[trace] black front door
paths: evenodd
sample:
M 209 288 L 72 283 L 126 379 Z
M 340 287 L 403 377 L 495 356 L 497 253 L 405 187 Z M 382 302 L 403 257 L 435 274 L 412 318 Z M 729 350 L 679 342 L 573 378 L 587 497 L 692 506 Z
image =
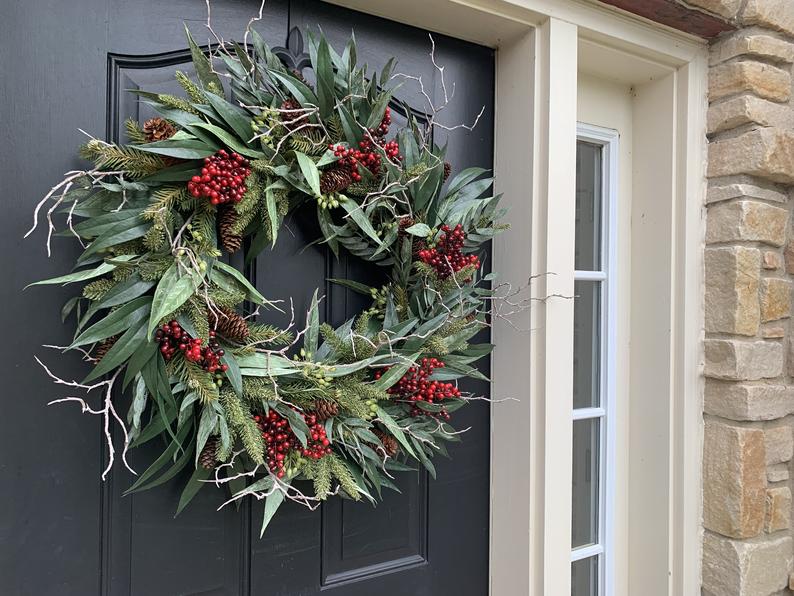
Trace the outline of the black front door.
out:
M 144 493 L 121 497 L 132 478 L 118 467 L 103 484 L 99 477 L 105 462 L 100 423 L 68 405 L 45 408 L 47 400 L 67 394 L 48 382 L 32 355 L 48 356 L 41 343 L 68 344 L 67 329 L 60 325 L 58 291 L 20 289 L 28 282 L 60 273 L 73 261 L 74 247 L 67 239 L 54 243 L 54 258 L 47 261 L 40 237 L 21 243 L 35 204 L 64 171 L 78 166 L 74 150 L 83 137 L 76 128 L 123 141 L 124 118 L 146 119 L 148 112 L 125 90 L 135 88 L 176 92 L 174 70 L 191 71 L 181 23 L 186 22 L 198 40 L 207 40 L 205 5 L 195 0 L 77 0 L 51 4 L 42 1 L 9 6 L 1 29 L 9 71 L 2 89 L 2 160 L 5 214 L 0 225 L 4 341 L 0 350 L 6 371 L 0 423 L 2 510 L 0 514 L 0 595 L 94 595 L 169 596 L 177 594 L 295 596 L 325 592 L 342 596 L 484 596 L 488 588 L 489 418 L 487 402 L 477 402 L 455 414 L 455 427 L 473 427 L 451 450 L 451 460 L 437 461 L 438 479 L 408 473 L 397 479 L 402 492 L 388 494 L 380 506 L 332 500 L 315 513 L 293 504 L 283 506 L 260 541 L 261 504 L 248 502 L 215 512 L 224 495 L 214 488 L 205 489 L 176 520 L 173 516 L 183 478 Z M 263 19 L 255 26 L 271 46 L 283 46 L 282 57 L 300 64 L 300 29 L 321 27 L 332 43 L 340 48 L 353 30 L 359 42 L 359 61 L 379 70 L 392 55 L 400 60 L 396 71 L 421 77 L 437 105 L 444 99 L 439 77 L 431 63 L 428 32 L 309 0 L 268 0 Z M 377 274 L 354 260 L 336 259 L 321 247 L 304 248 L 318 233 L 297 214 L 288 219 L 274 251 L 263 253 L 245 271 L 269 299 L 295 299 L 296 312 L 304 311 L 315 287 L 327 295 L 324 317 L 336 325 L 364 307 L 353 294 L 327 283 L 327 277 L 347 277 L 366 282 Z M 436 131 L 436 142 L 449 142 L 448 157 L 455 171 L 476 165 L 488 168 L 492 164 L 494 55 L 490 49 L 435 35 L 437 57 L 456 96 L 439 118 L 444 125 L 470 123 L 484 105 L 486 110 L 475 130 Z M 259 2 L 213 0 L 212 26 L 227 39 L 239 38 Z M 428 110 L 417 85 L 407 81 L 396 96 L 419 112 Z M 83 364 L 52 357 L 63 377 L 80 378 Z M 158 450 L 135 452 L 132 464 L 143 470 Z M 488 387 L 471 382 L 467 388 L 483 394 Z

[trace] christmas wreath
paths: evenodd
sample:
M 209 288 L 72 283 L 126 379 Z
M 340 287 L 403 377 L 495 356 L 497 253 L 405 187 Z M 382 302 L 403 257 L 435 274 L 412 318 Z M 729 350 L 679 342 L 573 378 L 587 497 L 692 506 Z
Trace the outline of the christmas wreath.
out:
M 469 342 L 485 325 L 491 275 L 481 276 L 478 250 L 500 229 L 498 201 L 482 168 L 468 169 L 451 178 L 443 150 L 430 141 L 433 122 L 421 125 L 407 108 L 407 126 L 395 135 L 391 130 L 394 88 L 393 60 L 376 76 L 357 64 L 354 39 L 338 55 L 321 35 L 307 37 L 312 81 L 284 65 L 254 30 L 247 31 L 244 43 L 221 43 L 208 57 L 187 33 L 197 80 L 175 73 L 186 97 L 136 91 L 159 115 L 142 123 L 126 121 L 127 145 L 90 138 L 80 155 L 94 163 L 90 170 L 69 172 L 36 208 L 34 227 L 46 209 L 48 254 L 56 212 L 65 214 L 64 234 L 72 236 L 84 247 L 73 273 L 33 284 L 83 284 L 81 293 L 67 301 L 62 315 L 76 318 L 74 341 L 64 349 L 79 350 L 95 366 L 83 381 L 64 381 L 39 361 L 56 382 L 102 394 L 101 406 L 90 406 L 88 396 L 53 400 L 79 403 L 84 411 L 103 417 L 109 457 L 103 480 L 118 456 L 129 470 L 127 450 L 160 438 L 165 446 L 161 456 L 136 478 L 129 492 L 159 486 L 187 467 L 193 470 L 177 506 L 180 512 L 204 484 L 227 485 L 231 502 L 250 494 L 265 501 L 262 531 L 286 497 L 312 507 L 331 495 L 376 501 L 384 488 L 394 488 L 392 473 L 423 466 L 434 475 L 431 458 L 460 436 L 449 423 L 450 415 L 472 398 L 456 386 L 461 377 L 485 378 L 471 364 L 490 353 L 492 345 Z M 343 250 L 383 268 L 388 283 L 377 289 L 346 278 L 332 281 L 371 297 L 373 306 L 336 329 L 320 321 L 316 291 L 303 324 L 282 329 L 256 322 L 258 308 L 276 308 L 224 257 L 246 245 L 249 256 L 275 245 L 284 216 L 305 203 L 314 203 L 322 241 L 336 254 Z

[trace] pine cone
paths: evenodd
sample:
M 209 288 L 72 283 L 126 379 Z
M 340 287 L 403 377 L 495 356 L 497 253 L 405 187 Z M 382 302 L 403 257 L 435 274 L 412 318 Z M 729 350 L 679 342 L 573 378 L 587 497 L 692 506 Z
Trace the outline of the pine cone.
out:
M 409 216 L 405 216 L 398 220 L 398 235 L 402 238 L 408 235 L 408 234 L 405 230 L 413 225 L 417 222 Z
M 302 70 L 295 69 L 291 69 L 290 71 L 293 76 L 299 80 L 304 83 L 307 83 L 307 81 L 301 71 Z
M 219 442 L 219 437 L 216 435 L 208 438 L 199 456 L 198 460 L 200 465 L 207 470 L 211 470 L 215 468 L 218 462 L 216 454 Z
M 379 429 L 375 429 L 373 432 L 379 439 L 383 449 L 388 457 L 394 457 L 398 454 L 400 449 L 398 441 L 391 435 Z
M 443 165 L 443 181 L 446 181 L 449 177 L 451 173 L 452 170 L 451 163 L 447 161 L 445 161 Z
M 146 121 L 143 126 L 143 130 L 146 136 L 147 142 L 153 142 L 165 140 L 171 137 L 177 132 L 175 127 L 166 119 L 160 117 L 156 117 Z
M 246 320 L 231 308 L 220 308 L 221 316 L 216 316 L 214 312 L 210 312 L 209 319 L 210 328 L 214 329 L 220 334 L 226 338 L 235 341 L 242 342 L 247 338 L 250 332 Z
M 322 194 L 327 194 L 341 191 L 351 184 L 353 180 L 349 170 L 339 167 L 331 169 L 321 172 L 320 183 L 320 190 Z
M 113 346 L 119 337 L 116 336 L 112 336 L 103 340 L 96 345 L 93 351 L 92 356 L 94 359 L 94 365 L 97 365 Z
M 224 205 L 219 209 L 218 216 L 218 224 L 220 241 L 223 248 L 229 253 L 233 253 L 241 248 L 243 239 L 241 235 L 234 232 L 233 229 L 237 222 L 238 216 L 235 208 L 231 205 Z
M 427 248 L 427 242 L 423 239 L 414 237 L 412 247 L 412 251 L 414 259 L 419 259 L 419 253 Z
M 335 416 L 339 413 L 339 406 L 334 402 L 322 399 L 317 399 L 314 403 L 314 414 L 316 415 L 318 422 L 323 422 Z
M 289 130 L 294 130 L 307 123 L 308 119 L 305 115 L 306 113 L 299 102 L 291 97 L 282 102 L 280 117 L 283 126 Z

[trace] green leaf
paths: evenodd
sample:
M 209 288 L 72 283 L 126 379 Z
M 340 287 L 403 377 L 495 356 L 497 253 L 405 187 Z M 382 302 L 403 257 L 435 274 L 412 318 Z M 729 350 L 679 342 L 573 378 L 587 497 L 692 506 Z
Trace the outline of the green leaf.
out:
M 284 494 L 281 490 L 277 489 L 266 497 L 262 524 L 260 532 L 260 538 L 263 536 L 266 529 L 276 512 L 284 500 Z
M 119 223 L 123 221 L 138 217 L 143 211 L 142 207 L 138 209 L 127 209 L 119 211 L 114 211 L 91 218 L 74 225 L 72 229 L 83 238 L 94 238 L 101 235 L 111 229 Z
M 223 88 L 219 77 L 213 71 L 210 61 L 193 39 L 191 33 L 185 23 L 185 32 L 189 45 L 192 59 L 198 79 L 203 87 L 208 90 L 215 89 L 216 92 L 222 92 Z
M 264 153 L 255 150 L 248 147 L 235 137 L 234 137 L 225 130 L 217 126 L 206 123 L 196 123 L 189 126 L 190 130 L 194 131 L 195 128 L 206 130 L 216 137 L 228 148 L 242 155 L 253 158 L 260 158 L 264 157 Z
M 401 428 L 388 413 L 383 410 L 382 408 L 378 407 L 376 413 L 378 418 L 392 435 L 396 438 L 409 454 L 416 458 L 417 456 Z
M 63 306 L 61 310 L 61 320 L 64 324 L 66 320 L 77 305 L 80 299 L 80 296 L 74 296 L 67 301 Z
M 192 296 L 195 291 L 196 285 L 193 278 L 188 275 L 180 276 L 179 265 L 174 262 L 160 280 L 154 294 L 147 332 L 149 338 L 161 319 L 181 306 Z
M 184 508 L 188 505 L 193 498 L 207 483 L 205 481 L 212 475 L 212 471 L 199 465 L 194 471 L 184 488 L 180 497 L 175 517 L 179 515 Z
M 289 91 L 304 107 L 311 106 L 318 106 L 319 102 L 316 96 L 308 86 L 296 78 L 288 74 L 270 70 L 268 74 L 286 87 Z
M 319 323 L 318 300 L 318 291 L 315 289 L 308 315 L 308 324 L 305 336 L 304 344 L 307 355 L 313 356 L 317 352 L 319 337 Z
M 340 194 L 342 207 L 347 211 L 351 218 L 363 232 L 367 234 L 376 244 L 381 245 L 381 241 L 366 215 L 361 208 L 356 202 L 341 195 Z
M 398 382 L 405 374 L 411 366 L 414 366 L 417 359 L 421 354 L 421 352 L 417 352 L 404 359 L 402 359 L 396 364 L 392 366 L 377 380 L 373 384 L 376 388 L 384 390 L 388 389 Z
M 220 148 L 217 146 L 212 146 L 203 141 L 198 139 L 180 140 L 173 141 L 172 139 L 141 145 L 137 145 L 135 149 L 160 155 L 182 159 L 202 159 L 212 155 Z
M 205 406 L 202 411 L 196 438 L 195 455 L 195 465 L 198 465 L 198 460 L 207 440 L 215 427 L 218 419 L 218 414 L 210 406 Z
M 321 37 L 317 48 L 316 63 L 313 65 L 317 81 L 316 88 L 321 117 L 326 118 L 330 116 L 333 110 L 334 96 L 334 75 L 328 43 L 324 36 Z
M 423 223 L 417 223 L 405 229 L 405 233 L 406 232 L 415 236 L 422 237 L 426 237 L 430 235 L 431 231 L 430 227 Z
M 146 222 L 140 217 L 134 217 L 120 222 L 105 232 L 93 241 L 78 259 L 78 263 L 83 261 L 88 257 L 110 247 L 143 237 L 147 233 L 151 227 L 150 223 Z
M 213 94 L 208 94 L 207 98 L 212 106 L 218 114 L 229 126 L 241 140 L 247 143 L 254 135 L 251 126 L 251 118 L 245 110 L 237 106 L 230 103 L 224 99 Z
M 220 261 L 215 261 L 212 273 L 215 274 L 217 272 L 233 278 L 246 290 L 248 299 L 257 304 L 268 306 L 272 306 L 271 302 L 264 298 L 264 296 L 247 280 L 243 274 L 233 267 Z
M 278 221 L 279 217 L 276 204 L 275 195 L 272 188 L 268 187 L 265 192 L 266 200 L 266 208 L 271 228 L 271 246 L 275 246 L 279 226 Z
M 142 344 L 132 355 L 128 362 L 122 385 L 122 391 L 126 388 L 131 381 L 141 370 L 155 355 L 158 351 L 158 347 L 156 343 L 147 341 Z
M 295 152 L 301 172 L 315 196 L 321 196 L 320 185 L 320 176 L 319 171 L 312 159 L 308 156 L 296 150 Z
M 126 330 L 147 316 L 152 302 L 151 297 L 145 296 L 133 300 L 108 315 L 81 333 L 69 347 L 72 348 L 97 342 Z
M 94 368 L 92 372 L 85 378 L 84 384 L 99 377 L 104 374 L 109 372 L 121 365 L 137 350 L 141 347 L 142 343 L 147 342 L 145 328 L 144 320 L 143 318 L 134 325 L 130 327 L 114 344 L 108 352 Z
M 179 163 L 173 166 L 163 169 L 152 175 L 139 179 L 140 182 L 148 183 L 163 182 L 188 182 L 193 176 L 197 174 L 201 167 L 197 162 L 189 161 L 190 162 Z
M 116 265 L 110 263 L 104 262 L 94 269 L 80 271 L 57 277 L 34 282 L 25 286 L 25 289 L 32 286 L 61 284 L 65 285 L 76 282 L 84 281 L 98 277 L 115 269 Z M 128 258 L 132 258 L 130 255 Z
M 371 293 L 375 288 L 366 285 L 355 281 L 346 279 L 328 278 L 327 281 L 349 288 L 364 295 L 371 296 Z
M 225 373 L 237 395 L 242 397 L 243 390 L 242 377 L 239 365 L 234 357 L 230 354 L 230 350 L 225 349 L 224 354 L 221 358 L 221 362 L 229 367 Z
M 150 466 L 133 485 L 124 492 L 125 496 L 133 492 L 138 492 L 153 488 L 166 482 L 175 476 L 190 460 L 192 453 L 191 449 L 183 449 L 182 445 L 184 438 L 182 433 L 186 434 L 193 427 L 193 423 L 185 425 L 178 436 L 176 441 L 173 441 L 166 450 L 155 463 Z M 150 478 L 171 459 L 173 455 L 179 448 L 184 450 L 181 455 L 169 469 L 157 478 L 148 482 L 144 482 Z M 169 456 L 164 459 L 165 454 Z
M 345 106 L 339 104 L 337 108 L 345 135 L 346 140 L 351 147 L 355 146 L 362 139 L 362 133 L 358 124 L 355 118 Z

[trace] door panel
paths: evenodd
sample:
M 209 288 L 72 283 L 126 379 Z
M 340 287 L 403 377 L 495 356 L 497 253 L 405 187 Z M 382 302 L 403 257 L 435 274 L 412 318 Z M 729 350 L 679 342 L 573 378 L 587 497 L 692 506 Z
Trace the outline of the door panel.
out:
M 144 119 L 153 114 L 126 89 L 180 93 L 172 72 L 192 72 L 181 23 L 186 21 L 200 44 L 208 41 L 203 5 L 192 0 L 135 2 L 82 0 L 62 9 L 28 7 L 51 27 L 38 39 L 47 52 L 22 55 L 16 88 L 23 88 L 24 77 L 54 59 L 59 72 L 44 71 L 40 89 L 59 89 L 54 106 L 46 98 L 11 96 L 6 103 L 23 116 L 10 117 L 24 157 L 40 150 L 42 132 L 50 136 L 44 169 L 36 169 L 3 146 L 3 167 L 25 199 L 14 204 L 0 238 L 4 271 L 11 283 L 0 289 L 9 312 L 41 313 L 41 318 L 32 318 L 14 350 L 0 346 L 4 360 L 18 363 L 10 373 L 11 387 L 32 398 L 12 404 L 16 425 L 3 418 L 0 439 L 8 461 L 22 462 L 2 485 L 11 498 L 0 519 L 0 574 L 4 581 L 3 594 L 150 596 L 184 594 L 221 595 L 306 596 L 326 592 L 346 596 L 476 596 L 487 594 L 488 550 L 489 408 L 482 401 L 456 412 L 453 422 L 457 428 L 472 427 L 462 442 L 451 446 L 452 460 L 437 460 L 438 481 L 423 473 L 398 475 L 396 481 L 402 493 L 388 492 L 379 507 L 333 499 L 314 512 L 287 502 L 259 540 L 262 504 L 249 502 L 215 511 L 225 497 L 220 490 L 205 489 L 177 519 L 172 518 L 185 476 L 148 492 L 122 497 L 132 477 L 117 467 L 104 484 L 98 479 L 105 459 L 99 422 L 72 411 L 43 409 L 47 400 L 60 395 L 29 358 L 38 343 L 67 343 L 67 330 L 58 323 L 59 292 L 32 291 L 22 300 L 17 292 L 27 282 L 61 272 L 76 251 L 68 242 L 56 241 L 57 262 L 45 261 L 39 244 L 26 244 L 25 268 L 8 255 L 20 254 L 19 241 L 33 206 L 62 172 L 78 165 L 71 156 L 81 136 L 71 131 L 77 126 L 122 142 L 124 118 Z M 290 322 L 290 298 L 300 328 L 314 290 L 325 296 L 321 317 L 337 326 L 369 305 L 362 297 L 326 281 L 331 277 L 347 277 L 377 286 L 385 282 L 383 269 L 342 256 L 337 260 L 323 245 L 306 246 L 320 235 L 311 209 L 289 215 L 275 245 L 244 270 L 267 298 L 284 301 L 286 314 L 263 310 L 259 319 L 284 326 Z M 400 58 L 396 71 L 420 75 L 437 105 L 444 96 L 438 75 L 430 62 L 427 32 L 309 0 L 268 0 L 264 19 L 255 26 L 271 46 L 286 46 L 298 54 L 297 37 L 286 42 L 290 27 L 321 29 L 339 48 L 355 30 L 360 60 L 379 70 L 392 55 Z M 456 172 L 473 165 L 492 166 L 493 51 L 441 36 L 435 36 L 437 57 L 456 89 L 453 103 L 441 113 L 444 124 L 470 123 L 484 105 L 485 111 L 476 130 L 436 131 L 436 142 L 449 143 L 448 158 Z M 227 39 L 239 38 L 258 3 L 239 0 L 217 0 L 212 3 L 214 29 Z M 416 85 L 408 81 L 396 95 L 418 113 L 428 110 Z M 154 443 L 131 454 L 133 466 L 141 471 L 160 452 Z M 20 12 L 21 31 L 7 31 L 25 49 L 34 23 Z M 82 363 L 58 362 L 65 377 L 80 377 Z M 49 440 L 32 446 L 28 438 L 44 431 Z M 467 383 L 466 389 L 487 394 L 487 384 Z M 68 32 L 78 30 L 85 41 L 76 44 Z M 396 112 L 394 130 L 406 121 Z M 6 328 L 20 327 L 8 318 Z M 232 261 L 242 268 L 242 256 Z

